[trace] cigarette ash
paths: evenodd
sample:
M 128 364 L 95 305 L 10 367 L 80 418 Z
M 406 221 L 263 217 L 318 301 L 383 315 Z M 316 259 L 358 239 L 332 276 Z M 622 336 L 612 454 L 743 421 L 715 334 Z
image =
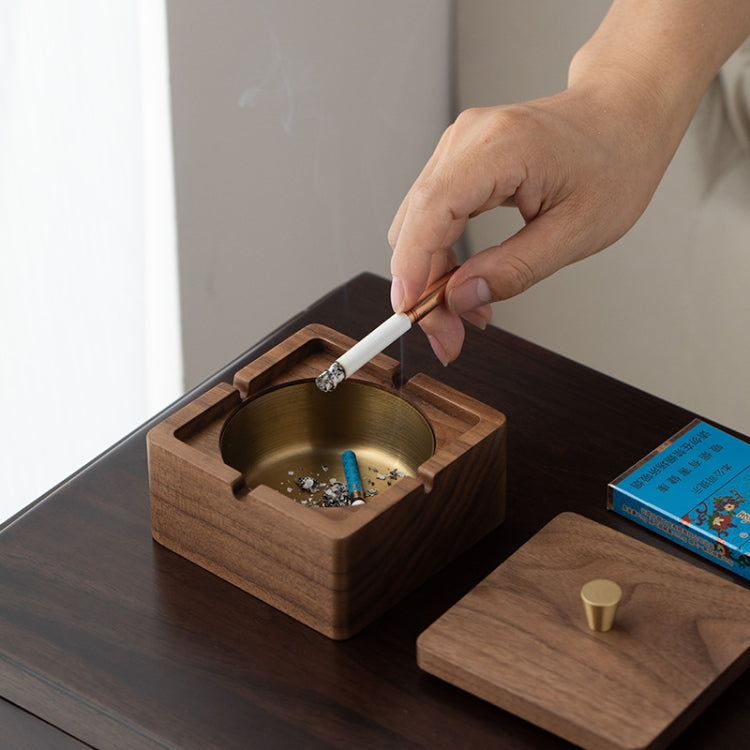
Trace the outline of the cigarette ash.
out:
M 384 474 L 374 467 L 368 467 L 371 471 L 375 473 L 377 480 L 386 481 L 388 486 L 391 486 L 392 482 L 404 477 L 404 473 L 396 469 L 390 469 Z
M 340 363 L 336 361 L 325 371 L 316 377 L 315 382 L 319 390 L 325 393 L 333 391 L 346 377 L 346 373 Z
M 294 470 L 288 471 L 289 480 L 282 482 L 282 486 L 288 494 L 293 494 L 296 489 L 307 494 L 299 503 L 309 507 L 343 507 L 362 504 L 363 500 L 354 497 L 348 490 L 347 484 L 334 477 L 320 479 L 320 476 L 298 475 Z M 369 487 L 364 490 L 364 498 L 368 499 L 378 494 L 376 479 L 390 487 L 393 482 L 405 476 L 404 472 L 397 469 L 389 469 L 384 472 L 375 467 L 368 467 L 368 471 L 372 473 L 372 477 L 366 475 L 362 477 L 363 483 Z M 324 474 L 328 472 L 328 466 L 324 465 L 320 468 Z

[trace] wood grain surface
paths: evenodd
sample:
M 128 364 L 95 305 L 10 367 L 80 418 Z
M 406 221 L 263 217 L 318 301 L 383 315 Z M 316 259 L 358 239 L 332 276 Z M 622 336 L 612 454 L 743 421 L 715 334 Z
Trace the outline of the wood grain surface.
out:
M 56 728 L 6 701 L 0 699 L 0 740 L 3 750 L 44 750 L 49 747 L 58 750 L 86 750 L 91 747 L 82 743 Z
M 749 665 L 750 655 L 750 591 L 577 514 L 564 513 L 555 518 L 418 638 L 418 664 L 428 671 L 590 750 L 620 750 L 662 747 L 676 736 Z M 615 581 L 623 591 L 612 631 L 594 633 L 588 629 L 580 596 L 582 585 L 599 577 Z
M 404 379 L 422 372 L 506 414 L 508 427 L 507 515 L 503 524 L 350 640 L 336 643 L 152 541 L 145 439 L 146 431 L 221 382 L 231 385 L 232 374 L 308 323 L 322 323 L 358 340 L 390 314 L 387 280 L 364 274 L 335 289 L 43 497 L 0 531 L 0 695 L 85 744 L 99 748 L 179 748 L 186 750 L 241 748 L 504 748 L 541 750 L 571 747 L 566 741 L 420 670 L 415 659 L 416 637 L 561 511 L 576 511 L 728 580 L 733 576 L 606 510 L 606 485 L 695 415 L 492 327 L 482 333 L 471 328 L 460 360 L 444 369 L 434 358 L 422 333 L 414 329 L 386 352 L 401 362 Z M 743 747 L 750 713 L 750 679 L 744 674 L 675 741 L 676 748 Z M 12 721 L 0 728 L 5 745 L 16 733 Z
M 219 437 L 222 427 L 239 402 L 239 394 L 220 384 L 152 429 L 147 436 L 153 537 L 165 546 L 333 639 L 350 638 L 502 522 L 505 511 L 505 419 L 500 413 L 421 374 L 394 390 L 392 382 L 397 363 L 380 355 L 383 377 L 377 377 L 370 362 L 371 379 L 363 382 L 377 386 L 377 395 L 388 393 L 418 409 L 430 425 L 435 441 L 434 453 L 421 464 L 415 477 L 404 477 L 356 508 L 307 508 L 268 485 L 249 487 L 222 459 Z M 355 343 L 320 325 L 302 328 L 254 363 L 240 371 L 234 378 L 247 400 L 270 384 L 282 386 L 313 378 Z M 375 415 L 363 414 L 360 419 L 374 421 Z

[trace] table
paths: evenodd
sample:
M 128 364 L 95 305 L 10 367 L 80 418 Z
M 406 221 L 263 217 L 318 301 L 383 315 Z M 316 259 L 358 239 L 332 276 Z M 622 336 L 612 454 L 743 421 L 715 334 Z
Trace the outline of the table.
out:
M 734 581 L 739 579 L 606 509 L 606 485 L 696 415 L 493 327 L 484 332 L 469 329 L 462 357 L 445 369 L 435 360 L 421 331 L 412 331 L 386 351 L 402 363 L 405 378 L 422 371 L 504 412 L 508 421 L 507 517 L 503 524 L 358 635 L 346 641 L 334 642 L 156 544 L 151 538 L 145 436 L 149 428 L 220 381 L 230 382 L 235 371 L 309 322 L 325 323 L 357 340 L 390 314 L 387 281 L 364 273 L 332 291 L 0 528 L 0 739 L 4 748 L 223 748 L 535 748 L 566 748 L 568 743 L 421 671 L 415 661 L 415 638 L 559 512 L 575 511 Z M 678 742 L 679 747 L 743 746 L 750 699 L 750 675 L 742 675 Z

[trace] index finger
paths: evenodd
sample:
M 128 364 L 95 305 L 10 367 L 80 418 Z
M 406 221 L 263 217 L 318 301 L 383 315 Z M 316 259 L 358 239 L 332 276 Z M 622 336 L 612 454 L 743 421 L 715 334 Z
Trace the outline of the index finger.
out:
M 430 228 L 425 220 L 416 227 L 417 231 L 429 233 L 427 239 L 413 239 L 408 223 L 406 227 L 407 231 L 402 233 L 404 241 L 396 244 L 391 260 L 391 272 L 393 277 L 394 293 L 393 297 L 394 308 L 407 309 L 413 306 L 429 283 L 445 273 L 453 265 L 448 258 L 452 257 L 452 241 L 445 241 L 445 232 L 441 233 L 440 239 L 431 242 L 429 236 Z M 400 293 L 401 298 L 397 299 Z M 400 290 L 395 289 L 400 286 Z

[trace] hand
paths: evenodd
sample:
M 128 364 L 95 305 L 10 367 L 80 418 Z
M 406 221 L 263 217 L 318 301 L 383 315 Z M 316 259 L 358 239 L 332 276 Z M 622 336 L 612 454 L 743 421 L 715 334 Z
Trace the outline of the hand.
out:
M 750 4 L 745 0 L 721 0 L 722 12 L 717 12 L 714 0 L 660 0 L 659 4 L 630 0 L 615 0 L 599 29 L 574 57 L 569 73 L 569 87 L 561 94 L 523 104 L 467 110 L 446 130 L 430 160 L 404 199 L 387 236 L 393 249 L 391 301 L 396 312 L 411 307 L 425 287 L 456 263 L 451 249 L 472 216 L 500 206 L 517 206 L 526 224 L 516 235 L 469 258 L 453 276 L 446 289 L 446 305 L 434 311 L 421 322 L 439 359 L 446 364 L 459 355 L 465 337 L 461 317 L 483 328 L 491 318 L 490 302 L 511 298 L 562 267 L 605 248 L 624 234 L 641 215 L 664 173 L 705 90 L 723 62 L 750 32 Z
M 645 209 L 672 153 L 659 157 L 659 139 L 639 138 L 629 122 L 602 112 L 602 102 L 594 92 L 570 89 L 556 96 L 519 105 L 467 110 L 446 131 L 428 163 L 400 206 L 390 230 L 393 309 L 398 310 L 411 307 L 427 284 L 456 264 L 452 249 L 470 217 L 499 206 L 516 205 L 527 225 L 518 234 L 468 259 L 450 282 L 446 295 L 446 307 L 432 313 L 421 323 L 439 359 L 446 364 L 458 356 L 465 337 L 461 317 L 483 329 L 492 316 L 489 303 L 514 296 L 565 265 L 597 252 L 623 235 Z

